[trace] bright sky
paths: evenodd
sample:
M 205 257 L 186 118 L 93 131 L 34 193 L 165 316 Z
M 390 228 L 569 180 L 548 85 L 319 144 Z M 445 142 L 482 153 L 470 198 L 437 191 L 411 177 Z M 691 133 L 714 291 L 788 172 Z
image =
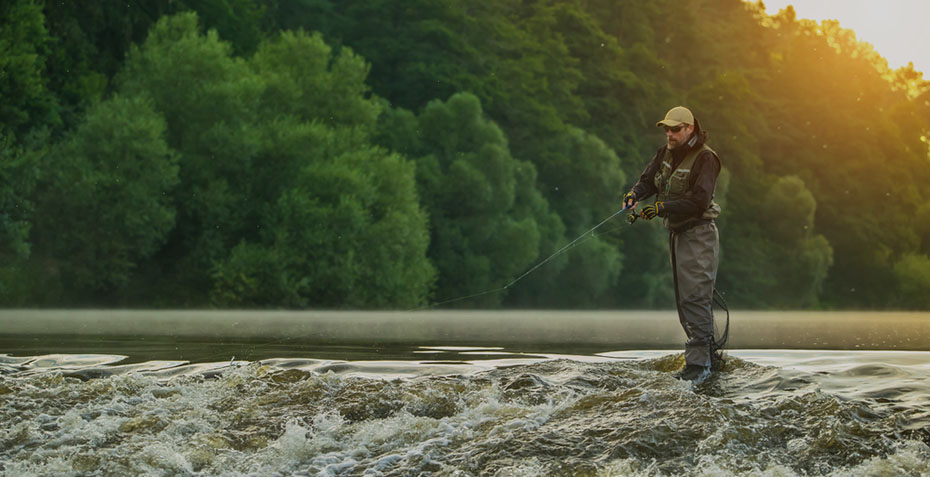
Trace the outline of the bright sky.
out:
M 924 72 L 924 79 L 930 79 L 930 0 L 763 0 L 767 13 L 775 14 L 789 4 L 793 5 L 798 17 L 820 21 L 826 19 L 837 19 L 841 26 L 854 31 L 858 40 L 872 44 L 876 51 L 887 59 L 891 68 L 896 69 L 910 62 L 914 63 L 915 69 Z

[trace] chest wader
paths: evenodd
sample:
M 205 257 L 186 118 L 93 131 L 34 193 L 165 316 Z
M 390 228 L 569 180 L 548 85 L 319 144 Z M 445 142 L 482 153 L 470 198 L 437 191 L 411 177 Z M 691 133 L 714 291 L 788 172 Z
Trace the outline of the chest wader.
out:
M 706 367 L 711 366 L 714 352 L 718 346 L 714 338 L 714 321 L 713 310 L 714 288 L 718 269 L 719 247 L 718 231 L 713 219 L 719 216 L 720 207 L 712 200 L 707 209 L 699 216 L 684 216 L 670 213 L 663 221 L 669 232 L 669 250 L 675 290 L 676 305 L 681 325 L 688 339 L 685 345 L 685 364 Z M 655 184 L 658 189 L 657 201 L 677 200 L 685 196 L 690 189 L 689 178 L 693 164 L 699 154 L 706 150 L 713 152 L 708 146 L 704 146 L 688 152 L 676 169 L 672 171 L 672 154 L 666 149 L 661 169 L 655 176 Z

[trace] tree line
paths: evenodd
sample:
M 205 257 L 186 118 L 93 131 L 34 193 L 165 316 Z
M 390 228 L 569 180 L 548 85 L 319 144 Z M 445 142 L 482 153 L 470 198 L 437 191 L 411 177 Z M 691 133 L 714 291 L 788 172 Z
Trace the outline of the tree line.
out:
M 798 20 L 792 8 L 767 16 L 762 5 L 733 0 L 528 1 L 374 0 L 368 2 L 256 0 L 159 0 L 134 4 L 105 0 L 92 5 L 14 0 L 0 7 L 0 305 L 18 306 L 415 308 L 500 288 L 618 209 L 619 195 L 630 187 L 665 138 L 653 124 L 673 105 L 689 105 L 706 129 L 725 166 L 718 183 L 722 256 L 718 285 L 734 307 L 930 309 L 930 84 L 913 66 L 892 71 L 880 55 L 835 22 Z M 513 287 L 448 304 L 460 307 L 636 308 L 673 305 L 665 232 L 659 225 L 614 220 Z

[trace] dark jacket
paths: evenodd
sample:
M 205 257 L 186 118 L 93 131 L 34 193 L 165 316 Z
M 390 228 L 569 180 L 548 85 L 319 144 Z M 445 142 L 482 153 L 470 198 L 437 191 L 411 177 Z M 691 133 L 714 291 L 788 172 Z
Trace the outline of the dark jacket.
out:
M 711 151 L 705 151 L 696 158 L 689 179 L 689 191 L 685 197 L 677 200 L 671 200 L 664 202 L 664 211 L 661 215 L 673 214 L 700 217 L 707 208 L 712 200 L 717 178 L 721 167 L 719 159 Z M 654 195 L 657 191 L 654 181 L 654 176 L 661 168 L 661 163 L 668 145 L 663 145 L 658 150 L 632 189 L 637 201 L 642 201 Z M 673 162 L 672 169 L 677 169 L 687 152 L 695 148 L 699 148 L 706 142 L 707 134 L 701 127 L 699 121 L 695 119 L 695 130 L 689 142 L 677 148 L 672 151 Z

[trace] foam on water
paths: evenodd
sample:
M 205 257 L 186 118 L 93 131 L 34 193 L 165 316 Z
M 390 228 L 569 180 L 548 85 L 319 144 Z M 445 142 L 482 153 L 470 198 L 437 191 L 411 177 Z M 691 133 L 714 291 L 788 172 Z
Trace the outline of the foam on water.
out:
M 5 358 L 8 368 L 0 379 L 0 473 L 11 475 L 444 475 L 740 475 L 767 476 L 822 475 L 925 475 L 930 473 L 930 428 L 924 396 L 930 388 L 930 379 L 918 363 L 929 356 L 901 355 L 897 365 L 858 354 L 851 365 L 848 356 L 816 367 L 802 357 L 776 368 L 733 357 L 719 375 L 696 389 L 670 376 L 681 364 L 681 354 L 646 353 L 638 359 L 543 359 L 475 366 L 408 363 L 406 374 L 394 363 L 336 363 L 323 360 L 207 363 L 170 367 L 163 363 L 115 364 L 118 360 L 92 356 L 68 357 Z M 845 380 L 846 393 L 829 392 Z M 394 370 L 376 378 L 372 369 Z

